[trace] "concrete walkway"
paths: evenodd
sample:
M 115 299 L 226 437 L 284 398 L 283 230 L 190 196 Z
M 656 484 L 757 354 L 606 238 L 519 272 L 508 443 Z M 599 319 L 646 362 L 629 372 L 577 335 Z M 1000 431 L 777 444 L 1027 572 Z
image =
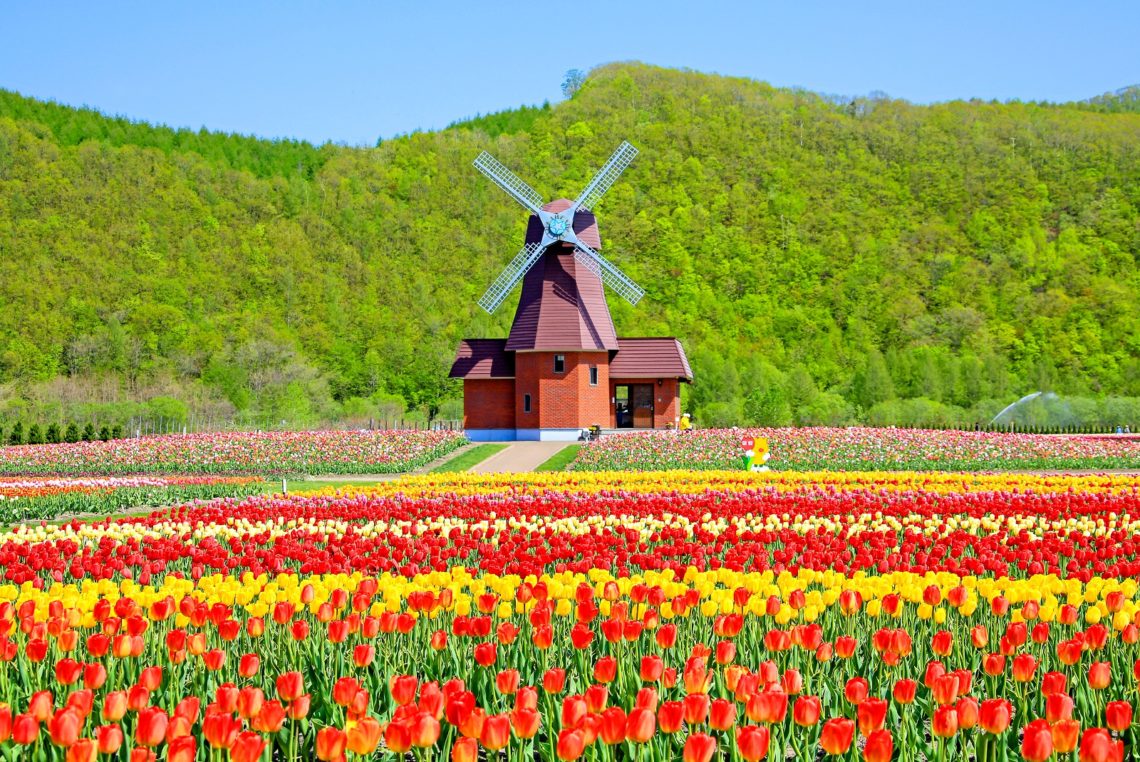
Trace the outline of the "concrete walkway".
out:
M 471 473 L 489 473 L 530 472 L 572 443 L 568 442 L 541 442 L 527 441 L 525 442 L 512 442 L 504 449 L 471 468 Z

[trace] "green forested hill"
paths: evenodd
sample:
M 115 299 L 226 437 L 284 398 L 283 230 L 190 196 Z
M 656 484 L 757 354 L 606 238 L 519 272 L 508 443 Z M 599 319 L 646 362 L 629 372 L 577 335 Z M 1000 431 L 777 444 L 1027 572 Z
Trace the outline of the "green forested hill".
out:
M 123 417 L 154 398 L 163 410 L 258 414 L 295 421 L 370 413 L 379 407 L 451 412 L 459 390 L 444 378 L 457 342 L 463 336 L 506 335 L 515 300 L 488 318 L 475 301 L 521 245 L 526 215 L 470 166 L 480 149 L 489 150 L 549 198 L 574 195 L 623 138 L 643 152 L 598 209 L 604 250 L 649 292 L 638 307 L 610 300 L 619 334 L 676 334 L 686 342 L 697 378 L 687 404 L 703 422 L 982 420 L 1025 392 L 1046 388 L 1070 397 L 1140 396 L 1140 119 L 1125 97 L 1068 106 L 963 102 L 919 106 L 883 98 L 843 102 L 745 80 L 621 63 L 596 69 L 572 99 L 555 105 L 486 116 L 360 149 L 153 127 L 0 92 L 0 420 L 80 412 Z

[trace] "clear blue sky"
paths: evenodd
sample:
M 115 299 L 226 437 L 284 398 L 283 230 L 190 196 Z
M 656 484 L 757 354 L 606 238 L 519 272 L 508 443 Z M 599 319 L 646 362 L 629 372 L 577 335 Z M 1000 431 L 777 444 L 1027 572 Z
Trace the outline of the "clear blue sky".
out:
M 46 0 L 7 5 L 1 17 L 0 86 L 29 95 L 169 125 L 359 144 L 417 129 L 437 128 L 465 116 L 561 98 L 559 85 L 565 71 L 624 59 L 740 76 L 835 94 L 864 94 L 877 89 L 919 103 L 962 98 L 1044 100 L 1077 100 L 1140 82 L 1140 2 L 1017 1 L 779 2 L 658 1 L 654 2 L 460 3 L 407 0 L 397 3 L 192 2 L 66 3 Z

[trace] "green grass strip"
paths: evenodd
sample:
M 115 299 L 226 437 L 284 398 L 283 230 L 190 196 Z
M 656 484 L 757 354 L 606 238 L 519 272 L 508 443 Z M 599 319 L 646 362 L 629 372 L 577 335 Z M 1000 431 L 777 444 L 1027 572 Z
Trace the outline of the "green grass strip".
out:
M 431 469 L 430 473 L 449 473 L 466 471 L 507 447 L 505 444 L 497 444 L 488 443 L 478 445 Z
M 570 445 L 558 452 L 548 460 L 538 466 L 534 471 L 538 472 L 565 471 L 570 463 L 574 460 L 583 445 Z

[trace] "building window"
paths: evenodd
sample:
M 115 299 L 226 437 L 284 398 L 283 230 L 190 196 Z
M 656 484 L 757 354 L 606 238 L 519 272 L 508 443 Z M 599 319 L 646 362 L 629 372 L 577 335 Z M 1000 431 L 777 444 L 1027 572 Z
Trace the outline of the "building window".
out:
M 554 373 L 561 373 L 565 372 L 565 356 L 557 353 L 554 357 Z
M 598 386 L 598 366 L 589 366 L 589 384 L 592 386 Z
M 524 394 L 523 399 L 523 409 L 524 413 L 531 413 L 531 394 Z

